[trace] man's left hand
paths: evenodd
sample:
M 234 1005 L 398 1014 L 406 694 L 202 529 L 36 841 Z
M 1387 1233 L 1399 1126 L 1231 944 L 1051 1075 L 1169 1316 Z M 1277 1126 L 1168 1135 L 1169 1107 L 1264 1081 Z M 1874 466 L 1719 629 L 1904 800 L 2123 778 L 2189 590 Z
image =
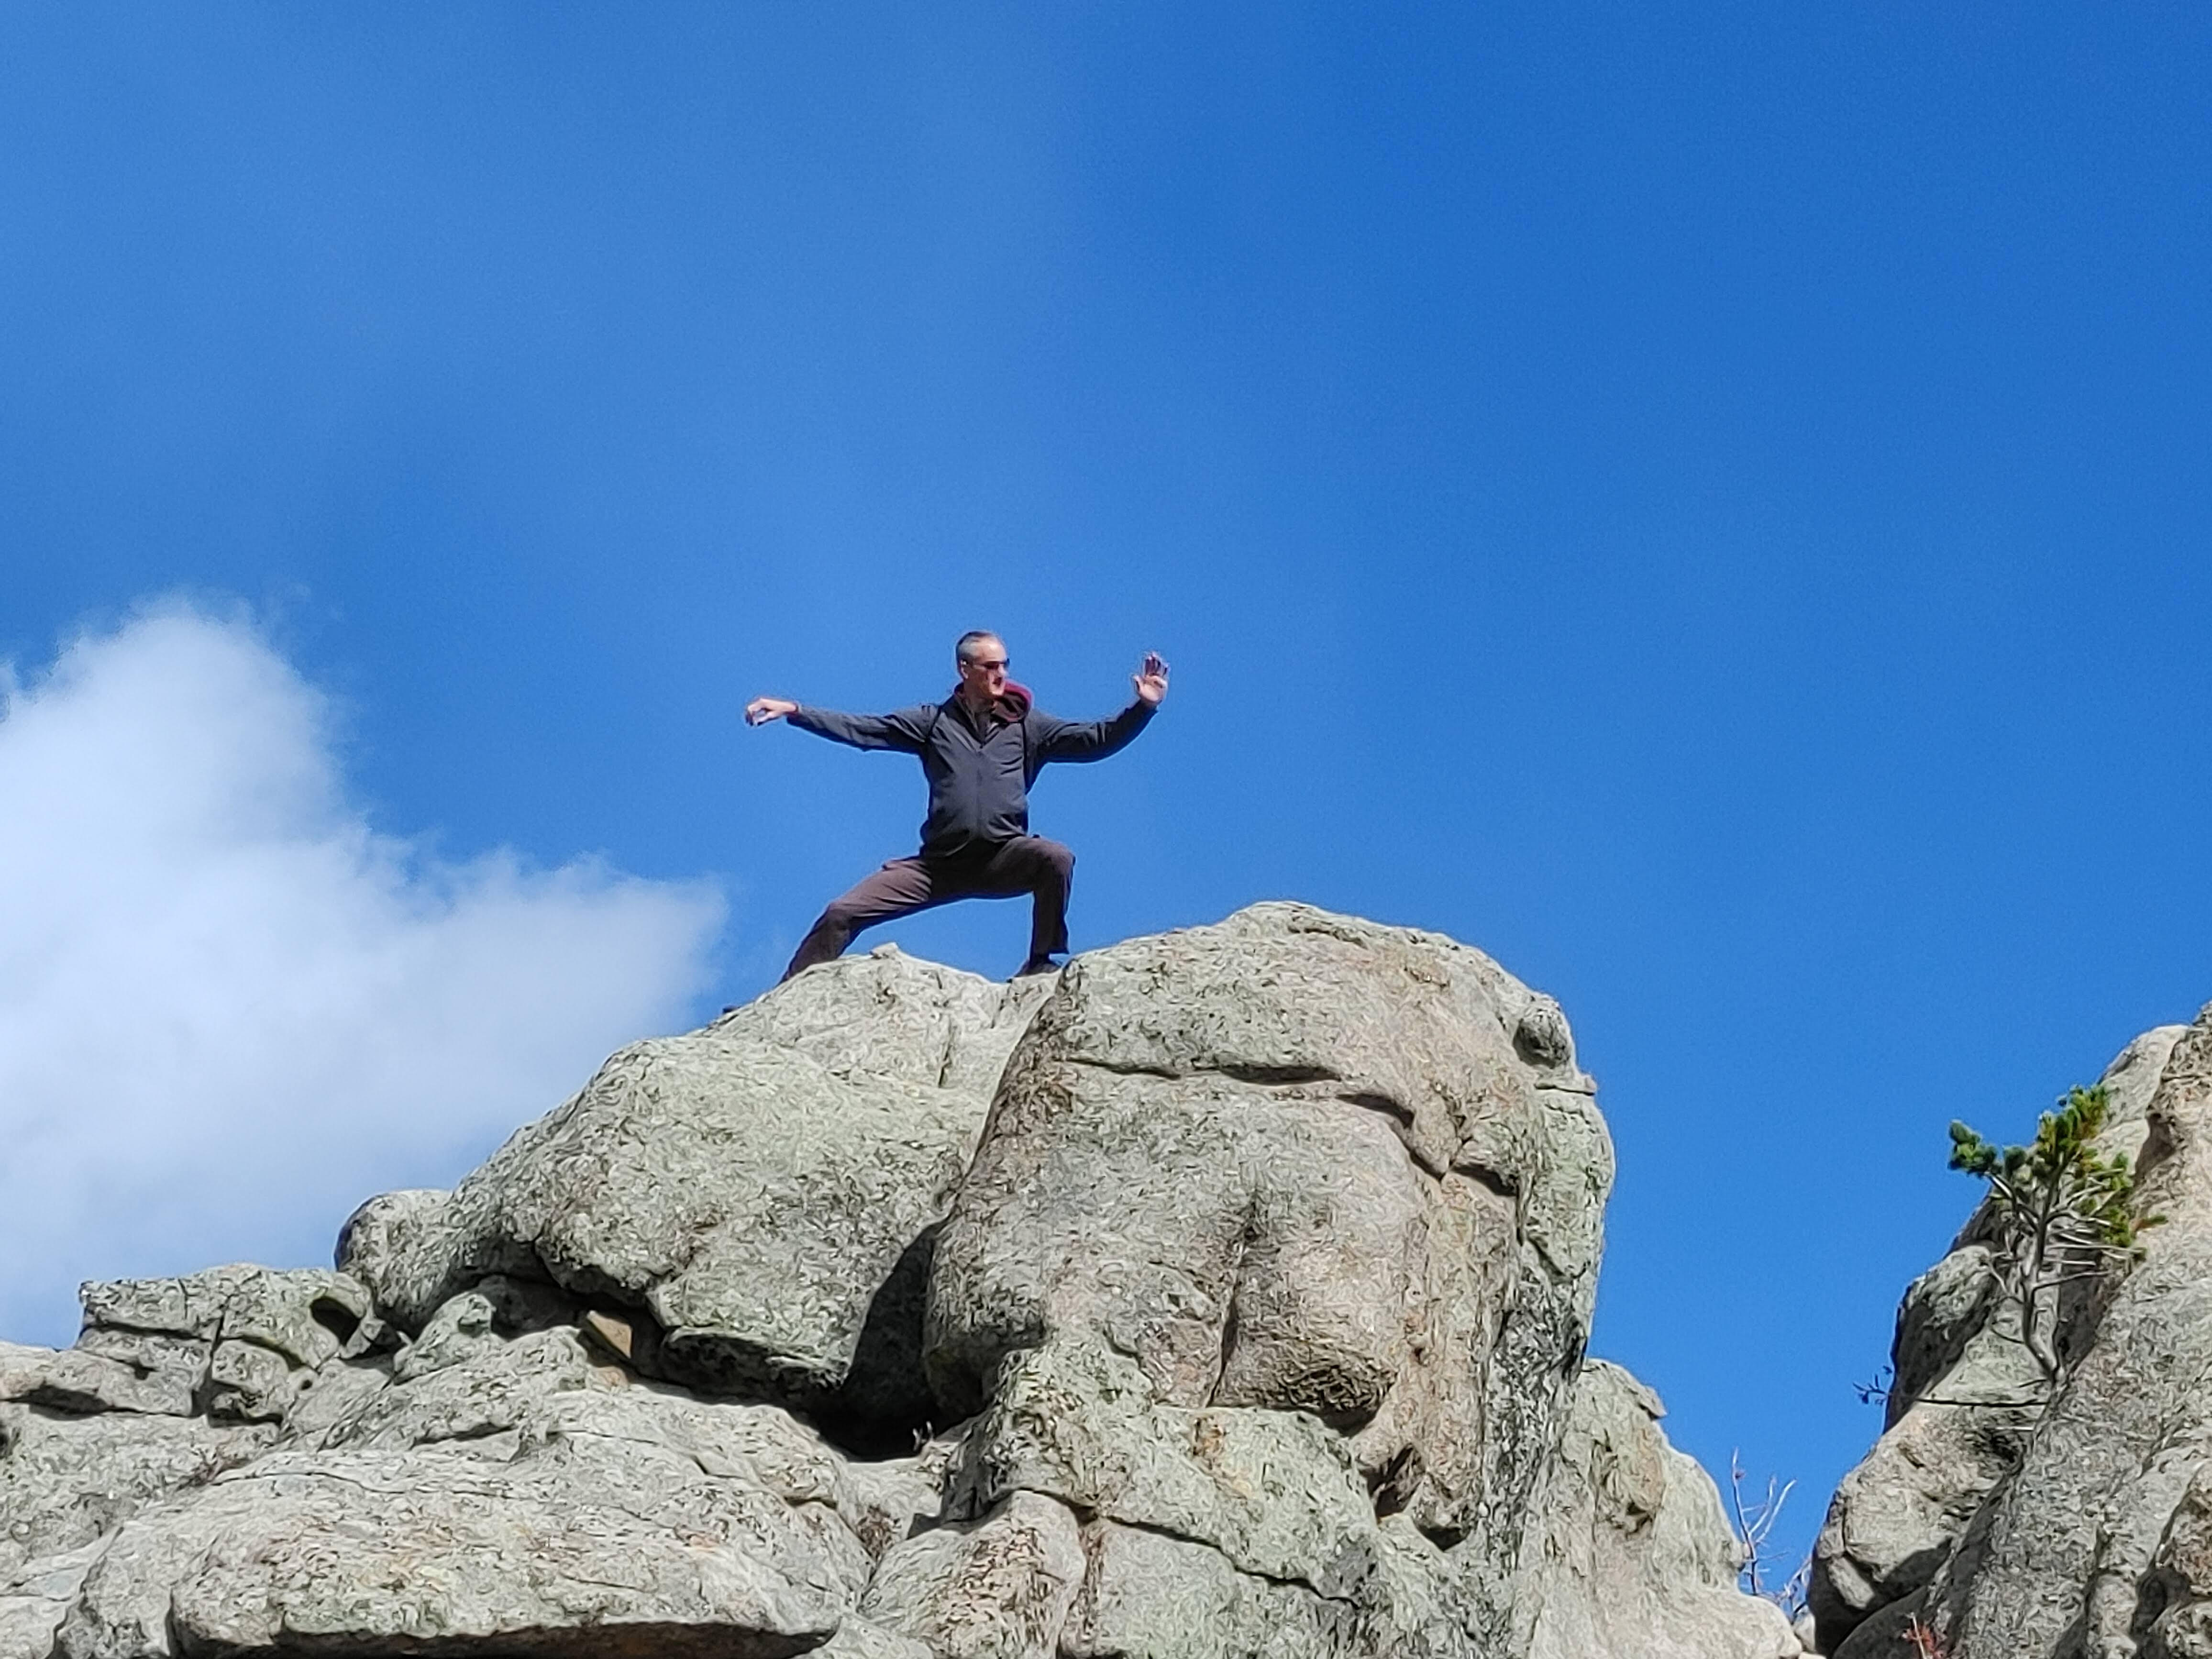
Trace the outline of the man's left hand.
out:
M 1137 697 L 1148 705 L 1156 707 L 1164 700 L 1168 690 L 1169 665 L 1157 653 L 1148 653 L 1133 682 Z

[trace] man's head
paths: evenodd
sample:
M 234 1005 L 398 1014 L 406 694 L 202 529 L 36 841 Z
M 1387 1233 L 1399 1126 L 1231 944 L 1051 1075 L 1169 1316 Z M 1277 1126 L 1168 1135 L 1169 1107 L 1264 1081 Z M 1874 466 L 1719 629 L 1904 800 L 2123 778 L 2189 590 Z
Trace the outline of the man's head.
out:
M 1004 696 L 1007 685 L 1008 654 L 1003 641 L 996 635 L 981 631 L 971 631 L 961 636 L 956 646 L 956 660 L 962 693 L 980 707 Z

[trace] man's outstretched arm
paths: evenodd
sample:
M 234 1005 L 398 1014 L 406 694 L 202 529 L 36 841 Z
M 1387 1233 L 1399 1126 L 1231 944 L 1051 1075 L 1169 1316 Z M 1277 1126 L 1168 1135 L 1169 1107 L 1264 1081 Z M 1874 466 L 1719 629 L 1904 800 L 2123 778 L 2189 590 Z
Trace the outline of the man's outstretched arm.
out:
M 1128 707 L 1110 719 L 1091 722 L 1050 721 L 1036 749 L 1039 761 L 1092 761 L 1106 757 L 1126 747 L 1147 725 L 1167 695 L 1169 666 L 1156 653 L 1148 653 L 1133 681 L 1135 697 Z
M 798 728 L 860 749 L 886 749 L 917 753 L 921 746 L 929 710 L 927 705 L 881 715 L 852 714 L 762 696 L 746 705 L 745 716 L 748 725 L 757 726 L 784 719 Z

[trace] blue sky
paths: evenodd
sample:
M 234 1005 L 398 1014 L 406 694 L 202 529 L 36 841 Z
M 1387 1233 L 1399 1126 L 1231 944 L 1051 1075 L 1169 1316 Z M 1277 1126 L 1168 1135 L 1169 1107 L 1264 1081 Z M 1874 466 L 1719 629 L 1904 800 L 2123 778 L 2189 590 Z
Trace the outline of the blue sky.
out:
M 240 741 L 322 779 L 286 830 L 431 944 L 518 891 L 574 957 L 538 945 L 568 1043 L 528 1103 L 492 1090 L 463 1127 L 319 1178 L 447 1181 L 639 1024 L 680 1022 L 765 987 L 823 900 L 911 841 L 921 804 L 910 764 L 739 725 L 755 692 L 869 709 L 936 693 L 961 629 L 996 627 L 1047 707 L 1078 717 L 1116 708 L 1145 649 L 1176 665 L 1167 717 L 1115 762 L 1047 778 L 1036 823 L 1078 848 L 1077 948 L 1285 896 L 1443 930 L 1482 946 L 1568 1007 L 1621 1153 L 1597 1344 L 1659 1389 L 1688 1450 L 1801 1480 L 1799 1534 L 1880 1425 L 1850 1389 L 1881 1366 L 1897 1294 L 1941 1249 L 1972 1196 L 1942 1164 L 1952 1116 L 2012 1136 L 2142 1027 L 2188 1018 L 2212 990 L 2205 882 L 2208 347 L 2212 21 L 2194 7 L 1158 7 L 97 6 L 0 12 L 0 651 L 62 730 L 69 641 L 88 685 L 133 650 L 251 679 L 277 736 Z M 253 1222 L 247 1200 L 164 1237 L 164 1267 L 235 1248 L 319 1254 L 337 1213 Z M 998 905 L 896 929 L 907 948 L 999 973 L 1020 958 L 1022 917 Z M 118 929 L 102 1017 L 169 994 Z M 501 974 L 454 974 L 442 1031 Z M 9 1334 L 54 1337 L 41 1291 Z M 55 1282 L 129 1262 L 39 1263 Z M 375 1116 L 365 1094 L 295 1109 Z

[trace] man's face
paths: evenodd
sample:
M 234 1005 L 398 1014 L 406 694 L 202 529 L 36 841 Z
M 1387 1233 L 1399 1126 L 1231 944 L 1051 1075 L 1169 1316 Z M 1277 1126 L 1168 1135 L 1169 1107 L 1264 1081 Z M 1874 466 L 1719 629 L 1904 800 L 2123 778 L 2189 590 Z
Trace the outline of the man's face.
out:
M 993 636 L 971 643 L 968 654 L 959 659 L 958 667 L 963 690 L 972 699 L 987 702 L 1001 696 L 1005 693 L 1009 664 L 1005 644 Z

